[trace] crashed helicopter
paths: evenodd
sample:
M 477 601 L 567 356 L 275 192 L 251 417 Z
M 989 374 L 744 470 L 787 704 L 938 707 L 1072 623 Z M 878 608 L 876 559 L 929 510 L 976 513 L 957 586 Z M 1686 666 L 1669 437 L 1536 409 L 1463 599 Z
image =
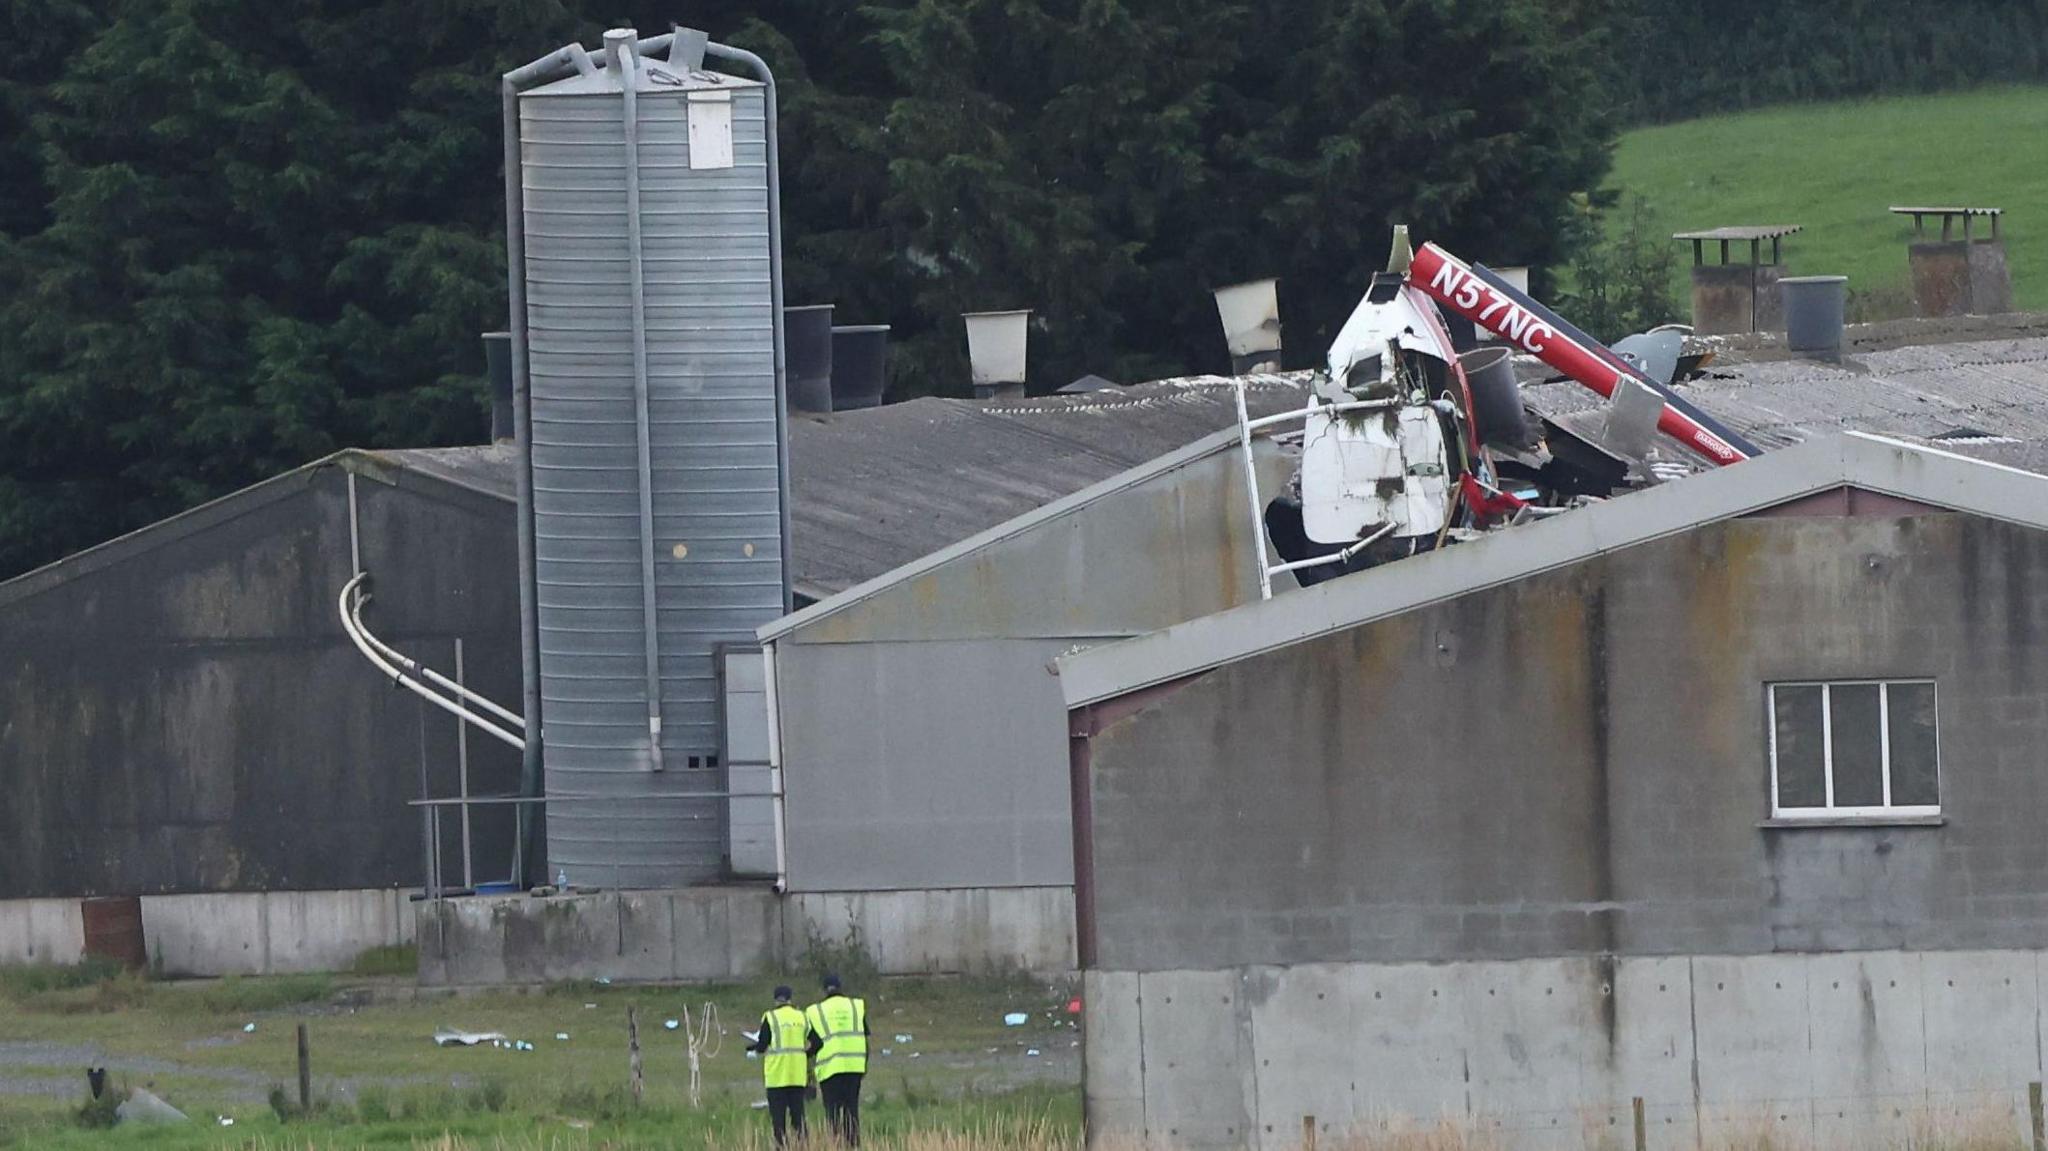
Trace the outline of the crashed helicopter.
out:
M 1248 419 L 1239 387 L 1239 420 L 1253 514 L 1264 526 L 1260 558 L 1261 594 L 1270 597 L 1272 576 L 1290 571 L 1302 586 L 1549 516 L 1694 469 L 1675 449 L 1717 467 L 1759 455 L 1759 449 L 1685 400 L 1671 385 L 1711 356 L 1684 353 L 1684 328 L 1668 325 L 1606 347 L 1483 265 L 1469 265 L 1433 243 L 1413 251 L 1404 227 L 1397 227 L 1387 270 L 1377 275 L 1329 348 L 1326 365 L 1313 376 L 1307 407 L 1275 416 Z M 1605 425 L 1597 436 L 1582 437 L 1547 421 L 1533 424 L 1523 405 L 1512 360 L 1520 351 L 1608 399 Z M 1300 419 L 1298 466 L 1287 492 L 1263 504 L 1249 460 L 1252 430 Z M 1500 342 L 1483 347 L 1472 337 L 1475 325 L 1496 335 Z M 1273 563 L 1264 552 L 1267 540 L 1281 560 Z

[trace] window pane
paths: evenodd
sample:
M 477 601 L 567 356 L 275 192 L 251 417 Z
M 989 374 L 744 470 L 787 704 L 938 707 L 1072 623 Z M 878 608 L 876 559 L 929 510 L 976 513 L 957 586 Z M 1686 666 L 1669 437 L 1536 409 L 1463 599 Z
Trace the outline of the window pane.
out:
M 1835 807 L 1881 807 L 1884 803 L 1879 684 L 1838 684 L 1830 686 L 1830 727 Z
M 1900 806 L 1935 806 L 1939 803 L 1936 733 L 1935 687 L 1930 683 L 1900 683 L 1888 685 L 1888 715 L 1893 796 L 1893 804 Z
M 1821 687 L 1781 685 L 1773 688 L 1776 775 L 1779 808 L 1823 807 L 1826 803 L 1821 717 Z

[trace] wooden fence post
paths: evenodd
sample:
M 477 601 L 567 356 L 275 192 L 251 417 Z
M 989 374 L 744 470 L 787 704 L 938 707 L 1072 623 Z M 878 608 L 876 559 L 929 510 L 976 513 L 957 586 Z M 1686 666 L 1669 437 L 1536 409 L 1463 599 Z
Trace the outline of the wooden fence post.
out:
M 1302 1143 L 1304 1151 L 1316 1151 L 1317 1145 L 1317 1130 L 1315 1117 L 1311 1115 L 1305 1115 L 1302 1120 Z
M 644 1090 L 642 1060 L 637 1028 L 637 1008 L 629 1006 L 628 1015 L 630 1089 L 636 1105 L 642 1102 Z
M 307 1023 L 301 1021 L 297 1026 L 297 1078 L 299 1105 L 302 1114 L 307 1115 L 311 1114 L 309 1040 Z
M 1632 1102 L 1634 1146 L 1635 1151 L 1647 1151 L 1645 1105 L 1642 1097 L 1633 1097 Z

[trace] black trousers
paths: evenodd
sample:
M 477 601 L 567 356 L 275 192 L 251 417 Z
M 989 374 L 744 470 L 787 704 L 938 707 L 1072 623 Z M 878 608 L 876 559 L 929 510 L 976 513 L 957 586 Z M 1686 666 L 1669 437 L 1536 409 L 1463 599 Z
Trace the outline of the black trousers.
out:
M 788 1133 L 792 1132 L 800 1140 L 805 1131 L 805 1087 L 766 1088 L 774 1141 L 777 1147 L 783 1146 Z
M 843 1073 L 820 1081 L 819 1086 L 824 1108 L 833 1131 L 851 1147 L 858 1147 L 860 1143 L 859 1099 L 863 1075 L 859 1073 Z

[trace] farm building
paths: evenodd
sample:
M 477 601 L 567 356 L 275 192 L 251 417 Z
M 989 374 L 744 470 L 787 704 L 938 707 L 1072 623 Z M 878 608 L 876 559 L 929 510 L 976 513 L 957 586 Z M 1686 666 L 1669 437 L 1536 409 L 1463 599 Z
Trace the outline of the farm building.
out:
M 1061 659 L 1075 796 L 1079 946 L 1090 1008 L 1086 1091 L 1091 1131 L 1144 1133 L 1188 1147 L 1298 1147 L 1304 1124 L 1340 1133 L 1400 1115 L 1449 1117 L 1515 1148 L 1582 1145 L 1590 1131 L 1625 1137 L 1640 1099 L 1653 1146 L 1716 1144 L 1747 1130 L 1801 1145 L 1871 1146 L 1922 1123 L 1988 1118 L 2025 1130 L 2028 1085 L 2043 1079 L 2037 971 L 2048 953 L 2048 857 L 2036 829 L 2047 814 L 2048 675 L 2040 585 L 2048 568 L 2048 478 L 1900 441 L 1831 433 L 1752 461 Z
M 402 890 L 425 882 L 422 819 L 406 805 L 423 791 L 455 795 L 463 759 L 477 795 L 517 790 L 519 756 L 484 739 L 459 749 L 453 723 L 391 687 L 354 649 L 339 626 L 336 598 L 358 564 L 378 576 L 375 617 L 384 637 L 402 650 L 452 670 L 459 641 L 468 684 L 489 695 L 516 701 L 520 685 L 516 561 L 509 506 L 465 479 L 472 467 L 420 467 L 443 454 L 343 452 L 0 585 L 0 837 L 11 846 L 0 858 L 0 959 L 75 959 L 80 942 L 79 896 L 140 896 L 153 954 L 167 970 L 208 972 L 340 966 L 366 947 L 411 938 L 413 917 Z M 512 862 L 509 825 L 480 815 L 465 845 L 458 821 L 444 821 L 441 849 L 453 869 L 465 846 L 488 877 L 503 878 Z M 510 449 L 447 453 L 489 464 Z
M 519 790 L 519 753 L 473 731 L 460 745 L 457 722 L 397 689 L 359 654 L 340 626 L 337 597 L 355 569 L 371 572 L 373 595 L 364 618 L 387 643 L 448 674 L 460 639 L 467 686 L 508 704 L 520 699 L 514 448 L 502 446 L 340 453 L 0 585 L 0 776 L 12 799 L 0 809 L 0 835 L 15 847 L 0 864 L 0 960 L 75 957 L 81 940 L 80 897 L 140 894 L 151 944 L 170 971 L 261 971 L 342 965 L 364 947 L 413 938 L 415 914 L 405 894 L 428 883 L 424 820 L 411 801 L 460 795 L 465 758 L 470 795 L 512 795 Z M 1229 422 L 1230 405 L 1214 389 L 1170 384 L 1026 404 L 926 399 L 865 411 L 793 418 L 794 581 L 800 603 L 834 594 L 1202 437 Z M 466 844 L 458 811 L 441 814 L 437 849 L 444 887 L 513 879 L 513 824 L 508 806 L 474 808 Z M 1051 954 L 1071 954 L 1063 803 L 1041 814 L 1059 827 Z M 775 869 L 772 847 L 741 837 L 729 867 L 766 906 Z M 1276 382 L 1254 404 L 1292 404 L 1297 389 Z M 735 827 L 759 829 L 743 800 L 735 800 Z M 815 872 L 808 890 L 833 890 Z
M 637 972 L 649 978 L 731 974 L 818 933 L 859 929 L 891 970 L 954 969 L 994 962 L 1065 968 L 1074 961 L 1071 812 L 1061 680 L 1047 669 L 1067 649 L 1116 641 L 1246 603 L 1257 597 L 1230 392 L 1212 379 L 1019 400 L 917 400 L 863 411 L 791 416 L 792 580 L 802 607 L 761 630 L 774 677 L 731 699 L 735 716 L 771 715 L 777 741 L 726 765 L 740 792 L 725 809 L 726 882 L 683 891 L 569 895 L 552 902 L 582 909 L 559 939 L 521 927 L 540 902 L 519 896 L 448 900 L 423 911 L 424 978 L 453 982 Z M 397 891 L 423 887 L 421 708 L 351 650 L 335 602 L 351 570 L 346 490 L 355 476 L 362 563 L 376 582 L 365 620 L 395 646 L 449 673 L 459 635 L 470 682 L 495 700 L 519 699 L 513 451 L 503 447 L 343 454 L 1 586 L 0 772 L 35 804 L 8 805 L 12 841 L 40 846 L 9 859 L 0 943 L 8 955 L 76 951 L 79 895 L 136 893 L 173 969 L 267 970 L 334 962 L 331 954 L 414 934 L 416 918 Z M 1737 350 L 1686 390 L 1702 405 L 1765 446 L 1788 445 L 1835 427 L 1861 428 L 2036 468 L 2048 421 L 2038 374 L 2045 341 L 2019 317 L 1995 328 L 1905 325 L 1837 367 Z M 506 879 L 513 861 L 507 810 L 475 810 L 469 879 Z M 451 798 L 460 790 L 454 721 L 427 710 L 426 793 Z M 471 793 L 515 792 L 518 755 L 471 732 Z M 1573 384 L 1528 387 L 1528 403 L 1566 429 L 1599 415 Z M 1255 414 L 1298 406 L 1303 376 L 1257 377 L 1247 393 Z M 445 885 L 463 885 L 460 819 L 446 811 L 439 832 Z M 1278 491 L 1289 467 L 1274 439 L 1255 440 L 1261 490 Z M 224 696 L 146 686 L 223 681 L 252 675 L 262 690 Z M 782 770 L 785 826 L 779 861 L 766 782 L 771 759 Z M 47 707 L 48 684 L 107 706 L 61 713 Z M 314 922 L 344 924 L 326 951 L 298 944 Z M 225 956 L 199 947 L 207 938 L 274 939 Z M 58 627 L 89 641 L 67 649 L 47 641 Z M 68 844 L 141 844 L 79 855 Z M 166 779 L 205 780 L 175 795 Z

